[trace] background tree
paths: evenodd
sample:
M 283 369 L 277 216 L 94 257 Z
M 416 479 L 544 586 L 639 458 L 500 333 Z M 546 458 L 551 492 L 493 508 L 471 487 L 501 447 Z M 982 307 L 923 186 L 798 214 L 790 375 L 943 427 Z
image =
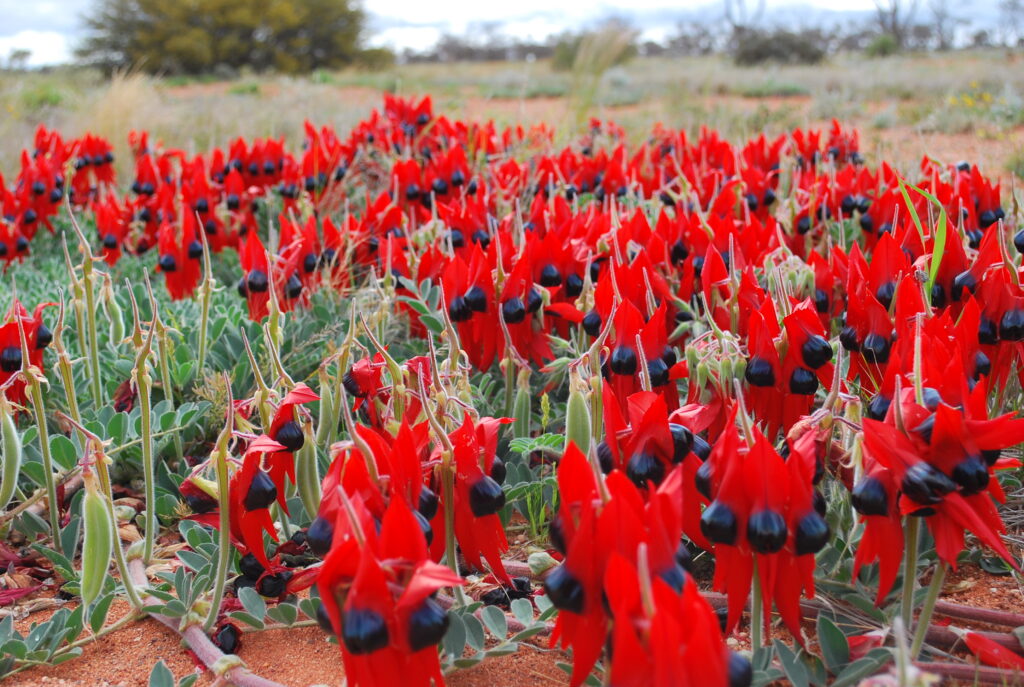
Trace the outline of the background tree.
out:
M 365 25 L 365 14 L 352 0 L 150 0 L 97 0 L 92 12 L 84 19 L 89 34 L 76 53 L 86 61 L 109 69 L 133 67 L 152 72 L 173 73 L 202 73 L 216 69 L 250 67 L 254 69 L 298 73 L 320 68 L 337 68 L 352 63 L 360 56 L 360 42 Z
M 894 41 L 897 47 L 901 49 L 905 47 L 910 36 L 918 6 L 920 0 L 874 0 L 878 25 L 882 33 L 890 36 Z
M 949 0 L 931 0 L 929 7 L 932 16 L 938 50 L 946 51 L 952 48 L 955 36 L 956 26 L 963 20 L 953 15 Z
M 1011 46 L 1016 45 L 1020 46 L 1024 38 L 1024 0 L 1000 0 L 1000 24 L 1004 44 Z

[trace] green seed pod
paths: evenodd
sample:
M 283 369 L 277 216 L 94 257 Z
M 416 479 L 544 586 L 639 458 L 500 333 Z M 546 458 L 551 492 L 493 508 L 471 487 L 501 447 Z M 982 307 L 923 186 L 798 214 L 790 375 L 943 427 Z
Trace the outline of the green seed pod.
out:
M 585 395 L 581 389 L 577 388 L 569 393 L 566 411 L 566 443 L 574 442 L 585 456 L 589 453 L 591 437 L 591 422 L 589 410 Z
M 105 284 L 101 292 L 109 322 L 109 327 L 110 345 L 116 347 L 120 345 L 126 336 L 123 311 L 112 289 L 109 284 Z
M 734 378 L 741 381 L 744 379 L 747 362 L 745 358 L 738 357 L 732 361 L 732 365 Z
M 513 409 L 513 415 L 514 419 L 513 428 L 514 436 L 519 437 L 530 437 L 530 420 L 532 409 L 532 400 L 530 390 L 520 385 L 517 391 L 514 402 Z
M 301 449 L 295 454 L 296 486 L 304 507 L 307 512 L 315 515 L 319 510 L 322 493 L 321 488 L 321 480 L 318 469 L 317 446 L 322 444 L 319 440 L 314 441 L 311 435 L 311 430 L 307 429 L 305 441 Z
M 335 409 L 332 385 L 332 381 L 326 373 L 321 372 L 320 378 L 321 382 L 320 387 L 320 404 L 316 435 L 316 443 L 320 445 L 326 445 L 329 441 L 332 420 L 335 416 Z
M 84 533 L 81 576 L 81 597 L 84 604 L 89 605 L 99 597 L 106 579 L 112 555 L 114 528 L 107 500 L 100 492 L 93 476 L 89 473 L 85 480 L 86 493 L 83 502 Z
M 4 395 L 0 394 L 0 448 L 2 452 L 0 456 L 0 497 L 0 512 L 4 511 L 14 494 L 16 487 L 22 461 L 22 442 L 14 421 L 14 411 Z
M 687 346 L 685 349 L 685 355 L 688 369 L 691 374 L 695 374 L 700 361 L 697 352 L 693 346 Z
M 708 366 L 706 363 L 702 362 L 697 365 L 696 371 L 697 373 L 697 387 L 701 388 L 705 387 L 710 375 L 710 371 Z
M 719 364 L 719 378 L 722 383 L 729 383 L 731 387 L 731 381 L 733 377 L 734 368 L 731 360 L 727 357 L 723 357 Z

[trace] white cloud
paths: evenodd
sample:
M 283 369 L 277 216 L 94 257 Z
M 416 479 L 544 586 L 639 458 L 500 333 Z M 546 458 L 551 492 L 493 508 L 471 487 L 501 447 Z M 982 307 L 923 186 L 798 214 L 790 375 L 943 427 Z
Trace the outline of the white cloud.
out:
M 59 64 L 67 62 L 71 59 L 71 41 L 68 36 L 54 31 L 26 29 L 10 35 L 0 36 L 0 58 L 5 60 L 14 50 L 28 50 L 31 54 L 28 61 L 28 65 L 33 67 Z

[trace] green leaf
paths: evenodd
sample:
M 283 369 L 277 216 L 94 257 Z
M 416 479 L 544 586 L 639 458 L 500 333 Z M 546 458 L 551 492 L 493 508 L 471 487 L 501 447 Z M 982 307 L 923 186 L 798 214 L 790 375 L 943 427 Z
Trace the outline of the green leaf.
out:
M 910 198 L 907 185 L 903 178 L 897 175 L 897 179 L 898 185 L 905 203 L 922 242 L 925 243 L 925 236 L 922 224 L 919 216 Z
M 762 646 L 755 649 L 754 654 L 751 658 L 751 667 L 756 671 L 767 671 L 772 659 L 775 653 L 770 646 Z
M 211 537 L 205 528 L 197 522 L 189 520 L 183 520 L 179 522 L 178 529 L 190 547 L 194 550 L 200 549 L 202 545 L 210 541 Z
M 251 626 L 259 630 L 263 630 L 265 626 L 262 620 L 253 616 L 245 611 L 237 611 L 230 614 L 232 618 Z
M 60 534 L 61 546 L 62 550 L 73 554 L 77 550 L 82 521 L 79 516 L 74 516 L 69 522 L 67 526 L 62 529 Z
M 806 668 L 795 653 L 787 646 L 779 640 L 775 640 L 774 643 L 775 652 L 778 657 L 786 675 L 792 683 L 794 687 L 809 687 L 809 679 Z
M 940 204 L 940 211 L 936 229 L 932 256 L 930 262 L 929 274 L 926 291 L 930 301 L 932 285 L 934 285 L 945 251 L 948 220 L 946 210 Z
M 197 682 L 199 675 L 198 673 L 192 673 L 185 676 L 180 680 L 178 682 L 178 687 L 192 687 Z
M 279 623 L 290 626 L 294 623 L 297 617 L 298 611 L 297 607 L 293 604 L 283 603 L 271 608 L 267 612 L 267 616 L 273 620 Z
M 534 619 L 533 614 L 533 605 L 526 599 L 516 599 L 511 602 L 511 610 L 515 618 L 520 622 L 527 626 L 533 623 Z
M 67 581 L 77 580 L 78 578 L 74 570 L 73 565 L 69 559 L 61 554 L 40 544 L 36 544 L 32 547 L 49 560 L 60 575 Z
M 58 665 L 62 663 L 78 657 L 82 655 L 83 651 L 82 647 L 72 647 L 61 653 L 50 657 L 49 662 L 53 665 Z
M 836 678 L 830 687 L 851 687 L 859 683 L 862 679 L 876 673 L 893 658 L 892 653 L 887 649 L 873 649 L 868 655 L 849 664 Z
M 177 553 L 177 557 L 189 568 L 197 572 L 207 565 L 210 561 L 204 556 L 193 552 L 182 550 Z
M 114 598 L 114 594 L 110 593 L 103 596 L 93 604 L 89 614 L 89 623 L 94 633 L 98 632 L 103 627 L 110 607 Z
M 420 315 L 420 320 L 423 325 L 434 334 L 440 334 L 444 329 L 444 324 L 440 318 L 431 314 Z
M 148 683 L 150 687 L 175 687 L 175 682 L 173 674 L 161 658 L 156 664 L 151 671 Z
M 67 437 L 62 434 L 53 434 L 50 440 L 50 449 L 53 460 L 64 470 L 70 470 L 78 462 L 78 452 L 73 442 Z
M 1023 649 L 1024 647 L 1024 626 L 1013 629 L 1012 633 L 1015 637 Z
M 159 612 L 163 615 L 170 617 L 183 617 L 187 614 L 188 610 L 184 603 L 177 599 L 172 599 L 163 606 Z
M 42 464 L 38 462 L 26 462 L 22 464 L 21 472 L 30 479 L 37 485 L 41 486 L 45 486 L 45 471 Z M 35 515 L 30 511 L 25 511 L 24 515 Z
M 485 606 L 481 611 L 482 620 L 488 631 L 497 639 L 502 640 L 507 636 L 508 630 L 507 619 L 501 609 L 495 606 Z
M 470 668 L 482 662 L 486 656 L 486 654 L 482 652 L 478 652 L 472 656 L 464 658 L 458 658 L 453 661 L 454 666 L 460 669 Z
M 316 620 L 317 618 L 317 610 L 320 604 L 319 599 L 313 598 L 306 598 L 299 601 L 299 608 L 308 618 Z
M 466 629 L 461 616 L 453 611 L 448 611 L 449 625 L 448 629 L 442 641 L 443 648 L 448 656 L 457 659 L 462 656 L 466 643 Z
M 539 623 L 528 627 L 512 636 L 511 639 L 516 642 L 523 641 L 537 635 L 546 629 L 545 625 Z
M 114 415 L 107 424 L 107 434 L 111 439 L 114 447 L 118 447 L 124 443 L 128 425 L 128 419 L 127 414 L 122 412 Z
M 826 666 L 832 674 L 838 674 L 845 665 L 849 663 L 850 655 L 847 638 L 834 622 L 823 614 L 819 614 L 817 622 L 817 634 L 823 658 Z
M 0 654 L 5 655 L 11 655 L 20 660 L 24 660 L 27 654 L 28 648 L 25 642 L 20 639 L 10 639 L 0 647 Z
M 467 640 L 468 645 L 478 651 L 483 649 L 486 642 L 483 624 L 473 615 L 466 614 L 463 618 L 466 630 Z
M 191 376 L 195 364 L 192 360 L 183 364 L 174 366 L 171 368 L 174 384 L 182 388 Z
M 246 611 L 256 618 L 262 620 L 266 614 L 266 605 L 263 599 L 255 589 L 251 587 L 244 587 L 238 592 L 238 597 Z

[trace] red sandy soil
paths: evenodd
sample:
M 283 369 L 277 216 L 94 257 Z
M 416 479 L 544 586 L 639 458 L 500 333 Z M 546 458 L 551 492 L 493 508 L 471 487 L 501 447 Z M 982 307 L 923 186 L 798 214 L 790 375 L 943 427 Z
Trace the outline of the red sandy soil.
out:
M 54 667 L 39 667 L 16 675 L 3 682 L 11 687 L 37 685 L 77 687 L 100 686 L 145 687 L 153 665 L 162 658 L 178 679 L 198 669 L 191 657 L 182 647 L 176 634 L 153 619 L 141 620 L 85 646 L 83 656 Z M 255 673 L 293 687 L 312 685 L 340 685 L 344 676 L 340 651 L 317 626 L 245 633 L 239 655 Z M 547 649 L 545 638 L 536 644 L 524 644 L 517 654 L 491 659 L 472 669 L 456 671 L 446 682 L 453 687 L 541 687 L 567 684 L 567 676 L 554 664 L 570 660 L 564 653 Z M 1011 576 L 993 576 L 972 565 L 948 575 L 942 598 L 955 603 L 1006 610 L 1024 610 L 1024 593 Z M 20 632 L 26 632 L 31 624 L 46 619 L 54 610 L 50 609 L 34 613 L 16 623 Z M 749 629 L 744 626 L 727 642 L 734 649 L 749 649 Z M 120 600 L 115 603 L 108 622 L 120 617 L 129 610 L 127 603 Z M 792 637 L 784 628 L 776 627 L 772 635 L 791 645 Z M 208 673 L 196 683 L 201 687 L 209 687 L 213 681 Z M 813 638 L 814 624 L 810 620 L 804 624 L 806 634 Z M 1007 632 L 1007 628 L 978 625 L 974 628 Z M 964 621 L 953 621 L 952 625 L 965 626 Z M 956 654 L 967 658 L 961 647 Z M 936 616 L 935 623 L 945 622 Z
M 197 670 L 195 662 L 183 649 L 175 632 L 149 618 L 131 624 L 84 647 L 83 655 L 57 666 L 35 668 L 4 680 L 5 687 L 25 687 L 39 685 L 75 687 L 97 686 L 146 687 L 153 664 L 162 659 L 178 679 Z M 309 685 L 340 685 L 344 676 L 340 651 L 317 626 L 245 633 L 238 654 L 254 673 L 292 687 L 305 687 Z M 569 661 L 563 653 L 527 644 L 517 654 L 491 659 L 471 669 L 457 671 L 447 682 L 452 687 L 538 687 L 566 684 L 566 676 L 554 663 Z M 17 622 L 18 630 L 24 633 L 32 623 L 44 620 L 53 611 L 42 611 Z M 128 611 L 128 603 L 118 600 L 112 610 L 107 622 L 115 620 Z M 207 687 L 213 684 L 212 676 L 208 673 L 198 679 L 197 686 Z

